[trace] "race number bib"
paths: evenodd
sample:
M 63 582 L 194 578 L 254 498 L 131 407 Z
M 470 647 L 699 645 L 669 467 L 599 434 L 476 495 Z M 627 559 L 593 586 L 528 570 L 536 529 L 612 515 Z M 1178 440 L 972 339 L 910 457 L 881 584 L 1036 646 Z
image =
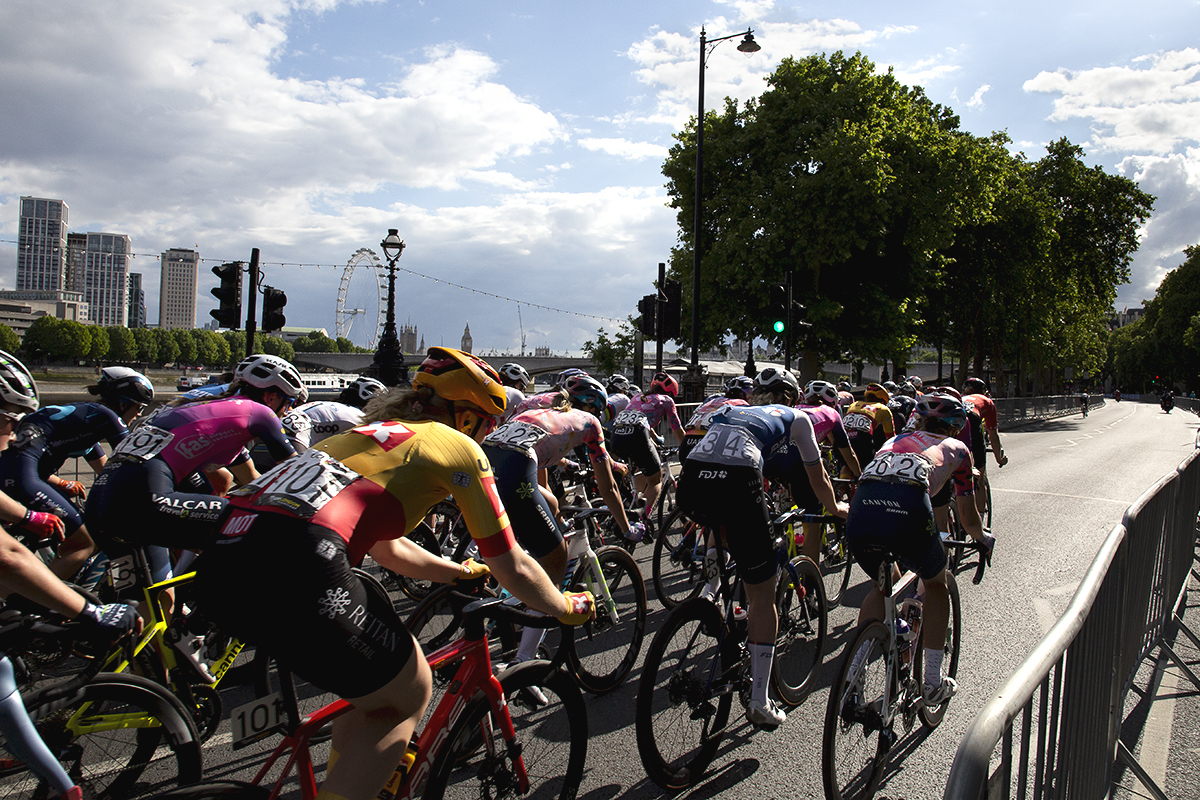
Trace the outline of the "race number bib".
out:
M 287 435 L 292 436 L 307 432 L 312 429 L 312 422 L 308 415 L 301 411 L 293 410 L 284 416 L 282 420 L 282 425 Z
M 142 424 L 128 435 L 113 452 L 113 459 L 132 459 L 144 461 L 151 459 L 167 447 L 172 441 L 174 437 L 173 432 L 165 430 L 146 424 Z
M 864 469 L 861 479 L 910 484 L 923 487 L 928 490 L 931 464 L 927 458 L 917 453 L 881 452 Z
M 524 453 L 535 458 L 535 446 L 548 435 L 547 431 L 535 425 L 516 420 L 512 420 L 503 424 L 485 438 L 484 444 L 495 446 Z
M 613 434 L 629 434 L 634 432 L 638 427 L 643 426 L 649 427 L 647 415 L 639 411 L 631 409 L 626 409 L 617 416 L 613 423 Z
M 688 431 L 707 431 L 711 426 L 714 415 L 723 410 L 725 410 L 726 406 L 718 406 L 718 407 L 694 414 L 688 422 L 686 428 Z
M 874 424 L 873 419 L 865 414 L 859 413 L 852 413 L 845 416 L 843 420 L 844 427 L 848 432 L 850 431 L 870 433 Z
M 762 458 L 757 440 L 744 428 L 731 425 L 717 424 L 709 430 L 691 452 L 688 457 L 702 461 L 729 465 L 758 467 Z
M 253 497 L 257 506 L 274 506 L 291 512 L 303 518 L 310 518 L 347 486 L 361 476 L 323 451 L 310 450 L 301 455 L 283 462 L 257 479 L 233 492 L 229 496 Z

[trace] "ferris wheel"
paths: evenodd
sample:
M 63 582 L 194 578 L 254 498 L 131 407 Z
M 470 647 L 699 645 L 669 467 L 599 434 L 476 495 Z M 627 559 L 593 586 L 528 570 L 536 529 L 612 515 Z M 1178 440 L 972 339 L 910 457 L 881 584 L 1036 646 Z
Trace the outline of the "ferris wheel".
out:
M 337 337 L 347 337 L 357 346 L 373 349 L 377 344 L 383 324 L 383 309 L 381 300 L 384 289 L 384 274 L 379 257 L 372 249 L 361 248 L 349 258 L 340 282 L 337 298 L 335 324 Z

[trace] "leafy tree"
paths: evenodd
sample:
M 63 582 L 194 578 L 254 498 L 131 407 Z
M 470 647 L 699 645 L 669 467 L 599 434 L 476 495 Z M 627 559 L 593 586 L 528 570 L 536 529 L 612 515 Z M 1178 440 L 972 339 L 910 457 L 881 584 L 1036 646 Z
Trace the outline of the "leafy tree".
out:
M 138 357 L 138 343 L 132 330 L 121 326 L 111 326 L 106 329 L 109 342 L 108 358 L 115 361 L 126 362 L 136 361 Z
M 269 336 L 264 336 L 261 341 L 261 348 L 260 352 L 278 356 L 290 362 L 294 360 L 295 356 L 295 351 L 292 345 L 277 337 Z
M 39 361 L 54 357 L 54 330 L 62 321 L 49 315 L 36 318 L 27 330 L 22 342 L 22 349 L 28 358 Z
M 58 358 L 79 359 L 87 357 L 92 350 L 94 341 L 90 330 L 91 326 L 71 320 L 62 320 L 61 324 L 54 326 L 54 345 L 56 351 L 54 357 Z
M 1130 347 L 1125 358 L 1119 362 L 1118 379 L 1124 383 L 1145 379 L 1149 373 L 1160 375 L 1168 384 L 1183 381 L 1193 390 L 1200 382 L 1200 323 L 1197 319 L 1200 308 L 1200 245 L 1186 248 L 1184 263 L 1167 274 L 1158 287 L 1155 298 L 1145 303 L 1145 314 L 1132 333 L 1125 335 L 1135 343 L 1141 340 L 1141 348 Z
M 244 331 L 238 330 L 224 330 L 219 334 L 225 341 L 229 349 L 230 355 L 229 359 L 231 363 L 237 363 L 244 359 L 245 355 L 245 335 Z
M 131 329 L 136 343 L 137 352 L 136 359 L 148 363 L 160 363 L 159 358 L 158 338 L 154 329 L 144 328 Z
M 214 332 L 201 329 L 192 329 L 189 333 L 196 351 L 196 361 L 201 365 L 210 366 L 219 365 L 219 353 L 212 340 L 208 335 Z
M 313 330 L 303 337 L 298 338 L 293 345 L 294 352 L 331 353 L 339 352 L 339 343 L 320 331 Z
M 616 333 L 611 339 L 603 328 L 599 329 L 595 341 L 586 341 L 581 348 L 601 375 L 610 375 L 621 371 L 623 364 L 633 360 L 637 344 L 636 331 L 630 318 L 621 323 Z
M 15 331 L 7 325 L 0 323 L 0 348 L 6 352 L 11 353 L 15 353 L 20 348 L 21 342 Z
M 162 328 L 153 329 L 158 349 L 158 356 L 160 363 L 165 364 L 178 362 L 180 358 L 180 347 L 175 338 L 171 330 Z
M 214 361 L 210 362 L 213 366 L 224 366 L 232 363 L 231 353 L 229 344 L 227 340 L 217 332 L 209 330 L 205 330 L 206 338 L 208 338 L 215 353 L 215 357 Z
M 110 349 L 110 344 L 107 329 L 101 326 L 93 325 L 91 326 L 86 326 L 90 342 L 87 357 L 93 361 L 101 361 L 108 353 Z
M 344 353 L 354 353 L 366 349 L 357 347 L 352 341 L 345 337 L 339 337 L 336 338 L 337 352 Z
M 196 365 L 199 363 L 197 346 L 190 330 L 182 329 L 175 329 L 170 332 L 175 341 L 179 351 L 177 359 L 180 363 L 188 365 Z

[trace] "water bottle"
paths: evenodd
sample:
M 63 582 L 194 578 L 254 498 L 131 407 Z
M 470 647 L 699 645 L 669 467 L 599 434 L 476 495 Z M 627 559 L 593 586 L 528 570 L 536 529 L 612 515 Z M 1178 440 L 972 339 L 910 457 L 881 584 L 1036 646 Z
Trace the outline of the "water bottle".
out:
M 902 657 L 905 663 L 911 660 L 912 647 L 919 646 L 920 641 L 919 637 L 922 607 L 920 599 L 910 597 L 903 600 L 897 612 L 897 632 L 899 633 L 899 625 L 903 622 L 907 630 L 902 637 L 904 643 L 902 647 Z

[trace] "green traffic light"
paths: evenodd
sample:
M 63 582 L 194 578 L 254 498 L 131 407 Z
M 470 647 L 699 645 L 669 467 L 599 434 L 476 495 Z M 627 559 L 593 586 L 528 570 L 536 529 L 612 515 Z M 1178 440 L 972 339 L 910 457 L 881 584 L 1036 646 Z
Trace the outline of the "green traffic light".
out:
M 785 322 L 781 320 L 778 320 L 773 323 L 773 330 L 777 333 L 783 333 L 786 328 Z

